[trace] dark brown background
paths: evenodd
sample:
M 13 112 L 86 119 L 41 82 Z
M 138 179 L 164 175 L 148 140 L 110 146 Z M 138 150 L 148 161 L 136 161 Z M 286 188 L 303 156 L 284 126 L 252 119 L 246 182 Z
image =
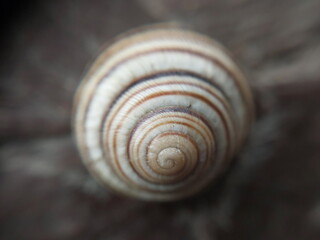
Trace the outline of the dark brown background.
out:
M 320 9 L 320 0 L 186 0 L 182 1 L 172 0 L 97 0 L 91 1 L 48 0 L 44 1 L 2 1 L 1 8 L 0 123 L 0 239 L 8 240 L 23 239 L 41 240 L 70 239 L 84 240 L 91 239 L 169 239 L 270 240 L 316 240 L 320 239 Z M 71 135 L 70 116 L 73 95 L 86 67 L 98 53 L 102 46 L 116 35 L 131 28 L 166 21 L 178 22 L 217 39 L 227 46 L 249 76 L 256 96 L 257 110 L 257 120 L 247 145 L 235 160 L 235 164 L 221 180 L 209 188 L 206 192 L 191 199 L 167 204 L 149 203 L 127 199 L 111 194 L 92 179 L 82 165 Z

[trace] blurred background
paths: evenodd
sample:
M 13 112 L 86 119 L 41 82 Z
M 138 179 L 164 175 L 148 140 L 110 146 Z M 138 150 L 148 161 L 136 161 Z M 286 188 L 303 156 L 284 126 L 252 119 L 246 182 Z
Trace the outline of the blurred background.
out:
M 2 0 L 0 4 L 1 11 L 0 64 L 0 239 L 7 240 L 25 239 L 40 240 L 73 239 L 119 239 L 138 240 L 142 239 L 257 240 L 316 240 L 320 238 L 320 0 L 314 0 L 91 0 L 58 0 L 34 1 Z M 70 122 L 73 95 L 87 67 L 105 44 L 118 34 L 135 27 L 160 22 L 176 22 L 215 38 L 227 47 L 248 75 L 256 97 L 257 119 L 248 142 L 225 176 L 203 193 L 187 200 L 164 204 L 143 202 L 116 196 L 96 183 L 88 174 L 81 162 L 72 137 Z

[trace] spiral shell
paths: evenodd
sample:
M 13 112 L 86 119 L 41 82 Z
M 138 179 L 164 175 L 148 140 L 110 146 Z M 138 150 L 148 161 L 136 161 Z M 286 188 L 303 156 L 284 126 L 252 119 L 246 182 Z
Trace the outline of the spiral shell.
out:
M 102 52 L 89 71 L 78 90 L 75 100 L 74 128 L 77 141 L 84 163 L 96 178 L 113 189 L 125 195 L 147 200 L 167 201 L 187 197 L 201 190 L 222 172 L 243 142 L 248 132 L 253 116 L 253 104 L 251 91 L 246 80 L 225 49 L 218 43 L 200 34 L 177 28 L 158 28 L 141 31 L 137 31 L 119 39 Z

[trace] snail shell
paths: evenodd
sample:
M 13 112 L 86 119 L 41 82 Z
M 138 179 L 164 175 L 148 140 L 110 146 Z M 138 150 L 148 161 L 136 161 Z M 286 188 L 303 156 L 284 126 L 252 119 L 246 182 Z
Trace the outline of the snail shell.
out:
M 200 34 L 177 28 L 158 28 L 136 31 L 119 39 L 102 52 L 89 71 L 78 90 L 75 100 L 74 128 L 78 146 L 85 164 L 92 174 L 103 183 L 122 194 L 145 200 L 167 201 L 184 198 L 198 192 L 219 175 L 242 144 L 248 132 L 253 116 L 253 103 L 251 91 L 245 78 L 224 48 L 216 42 Z

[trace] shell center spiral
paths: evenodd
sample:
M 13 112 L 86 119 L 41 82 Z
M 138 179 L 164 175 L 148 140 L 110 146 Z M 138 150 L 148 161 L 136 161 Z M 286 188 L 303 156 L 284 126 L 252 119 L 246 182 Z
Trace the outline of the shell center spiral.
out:
M 183 153 L 180 149 L 172 147 L 168 147 L 170 148 L 163 149 L 158 155 L 158 157 L 157 161 L 160 167 L 164 169 L 170 169 L 178 165 L 180 165 L 185 161 L 185 157 Z
M 133 128 L 128 139 L 128 161 L 133 170 L 140 178 L 149 183 L 164 184 L 177 184 L 187 179 L 192 179 L 194 173 L 198 171 L 206 171 L 205 165 L 207 165 L 212 155 L 212 149 L 214 149 L 214 142 L 212 133 L 198 117 L 188 112 L 179 111 L 180 109 L 176 107 L 167 107 L 166 109 L 154 110 L 149 115 L 145 115 Z
M 194 168 L 197 162 L 198 158 L 198 151 L 194 143 L 190 139 L 187 135 L 177 132 L 168 132 L 160 134 L 153 139 L 148 146 L 147 153 L 147 161 L 148 165 L 153 172 L 160 175 L 164 176 L 173 177 L 170 181 L 175 181 L 188 175 Z

